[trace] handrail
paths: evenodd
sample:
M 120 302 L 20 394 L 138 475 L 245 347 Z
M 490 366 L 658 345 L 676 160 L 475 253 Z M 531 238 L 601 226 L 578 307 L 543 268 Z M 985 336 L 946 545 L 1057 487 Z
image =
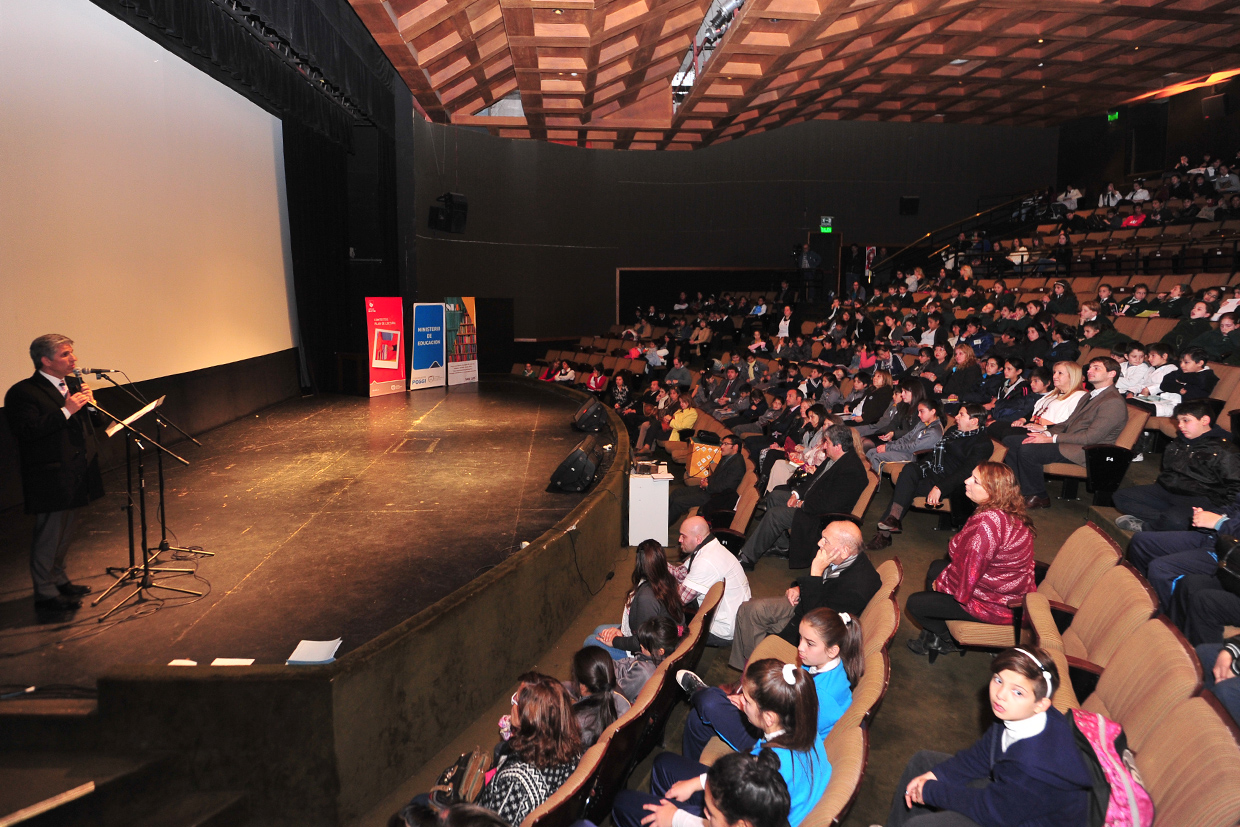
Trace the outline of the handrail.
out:
M 912 249 L 936 234 L 981 217 L 986 214 L 1024 202 L 1029 196 L 1029 192 L 1018 197 L 978 212 L 971 216 L 956 220 L 926 233 L 896 252 L 889 255 L 885 258 L 871 265 L 871 269 L 875 269 L 881 265 L 891 261 L 906 252 Z

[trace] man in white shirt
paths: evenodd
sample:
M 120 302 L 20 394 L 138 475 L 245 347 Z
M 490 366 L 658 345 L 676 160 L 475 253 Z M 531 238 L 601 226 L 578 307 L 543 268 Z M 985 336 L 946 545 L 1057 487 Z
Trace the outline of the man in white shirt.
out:
M 730 646 L 733 637 L 736 614 L 741 604 L 750 599 L 751 592 L 746 574 L 736 557 L 719 542 L 710 531 L 710 526 L 704 518 L 695 516 L 683 521 L 680 529 L 679 542 L 683 553 L 688 555 L 684 565 L 687 570 L 680 588 L 682 599 L 686 604 L 693 600 L 700 605 L 707 592 L 717 582 L 724 581 L 724 592 L 708 633 L 708 645 L 717 647 Z
M 1151 200 L 1150 192 L 1144 187 L 1144 179 L 1137 179 L 1134 190 L 1125 197 L 1125 200 L 1135 204 Z

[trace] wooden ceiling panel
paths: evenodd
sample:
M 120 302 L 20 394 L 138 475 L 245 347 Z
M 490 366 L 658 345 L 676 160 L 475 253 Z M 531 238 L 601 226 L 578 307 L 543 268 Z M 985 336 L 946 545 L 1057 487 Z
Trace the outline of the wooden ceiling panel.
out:
M 1046 125 L 1105 110 L 1165 85 L 1168 73 L 1190 78 L 1240 67 L 1240 0 L 965 0 L 746 0 L 713 50 L 703 53 L 687 97 L 672 105 L 672 77 L 683 64 L 710 4 L 708 0 L 349 0 L 431 120 L 485 126 L 495 135 L 619 149 L 688 149 L 813 119 L 848 119 Z M 472 114 L 518 92 L 525 114 L 491 117 Z

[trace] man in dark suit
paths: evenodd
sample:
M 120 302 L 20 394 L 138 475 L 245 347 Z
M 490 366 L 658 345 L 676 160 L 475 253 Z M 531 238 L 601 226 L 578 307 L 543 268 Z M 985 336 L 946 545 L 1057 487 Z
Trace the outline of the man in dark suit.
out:
M 861 530 L 853 522 L 840 520 L 831 523 L 822 531 L 809 573 L 798 578 L 783 596 L 748 600 L 737 611 L 729 666 L 741 670 L 760 641 L 772 633 L 794 643 L 799 640 L 799 623 L 807 612 L 825 606 L 858 618 L 881 586 L 881 579 L 862 548 Z
M 851 510 L 868 481 L 862 461 L 853 449 L 850 429 L 842 424 L 828 427 L 823 439 L 827 460 L 815 470 L 812 476 L 791 489 L 782 486 L 773 490 L 765 499 L 767 511 L 759 525 L 747 539 L 739 554 L 742 565 L 750 571 L 761 556 L 775 549 L 786 531 L 792 530 L 789 546 L 789 568 L 802 568 L 809 565 L 813 544 L 819 534 L 818 523 L 823 515 L 831 513 L 846 513 Z
M 705 482 L 699 486 L 695 486 L 687 484 L 673 487 L 669 494 L 669 524 L 673 523 L 692 508 L 704 506 L 716 496 L 735 493 L 745 474 L 744 460 L 739 451 L 740 441 L 734 434 L 726 434 L 720 441 L 720 458 Z
M 1050 506 L 1043 469 L 1049 463 L 1066 462 L 1084 466 L 1086 445 L 1114 443 L 1128 422 L 1127 404 L 1114 386 L 1119 374 L 1119 363 L 1108 357 L 1100 357 L 1089 361 L 1086 377 L 1094 390 L 1082 397 L 1073 413 L 1063 422 L 1042 429 L 1031 427 L 1027 437 L 1018 435 L 1005 438 L 1004 443 L 1008 450 L 1005 462 L 1015 472 L 1028 508 L 1046 508 Z
M 37 611 L 42 619 L 54 619 L 80 607 L 80 597 L 90 592 L 90 587 L 71 584 L 65 571 L 65 557 L 69 546 L 76 509 L 103 495 L 103 491 L 94 434 L 95 416 L 87 406 L 94 401 L 93 393 L 73 374 L 76 366 L 72 340 L 62 335 L 48 334 L 35 339 L 29 349 L 36 373 L 11 387 L 5 397 L 5 413 L 19 449 L 25 511 L 35 517 L 30 563 Z

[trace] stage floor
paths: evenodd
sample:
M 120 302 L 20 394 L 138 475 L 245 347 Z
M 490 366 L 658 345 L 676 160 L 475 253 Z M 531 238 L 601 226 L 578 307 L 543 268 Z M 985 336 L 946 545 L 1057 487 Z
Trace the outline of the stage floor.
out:
M 300 640 L 343 639 L 340 654 L 351 650 L 452 592 L 550 528 L 580 502 L 583 495 L 545 492 L 550 475 L 582 435 L 568 427 L 578 403 L 534 386 L 485 379 L 477 391 L 428 391 L 373 399 L 320 397 L 291 401 L 205 434 L 200 448 L 185 442 L 174 448 L 193 464 L 187 468 L 167 462 L 168 520 L 172 545 L 199 546 L 217 554 L 169 564 L 196 570 L 194 575 L 161 575 L 171 585 L 205 592 L 200 599 L 155 589 L 161 600 L 126 607 L 101 624 L 97 619 L 132 590 L 128 585 L 95 608 L 88 603 L 113 582 L 104 567 L 128 564 L 123 468 L 104 476 L 109 495 L 81 511 L 67 567 L 72 580 L 95 589 L 71 623 L 37 625 L 27 565 L 31 521 L 17 510 L 3 513 L 0 541 L 0 685 L 70 684 L 89 687 L 113 665 L 162 663 L 185 657 L 204 665 L 219 657 L 254 658 L 257 663 L 283 663 Z M 152 546 L 158 545 L 157 496 L 148 496 Z M 148 475 L 148 492 L 155 493 L 154 475 Z

